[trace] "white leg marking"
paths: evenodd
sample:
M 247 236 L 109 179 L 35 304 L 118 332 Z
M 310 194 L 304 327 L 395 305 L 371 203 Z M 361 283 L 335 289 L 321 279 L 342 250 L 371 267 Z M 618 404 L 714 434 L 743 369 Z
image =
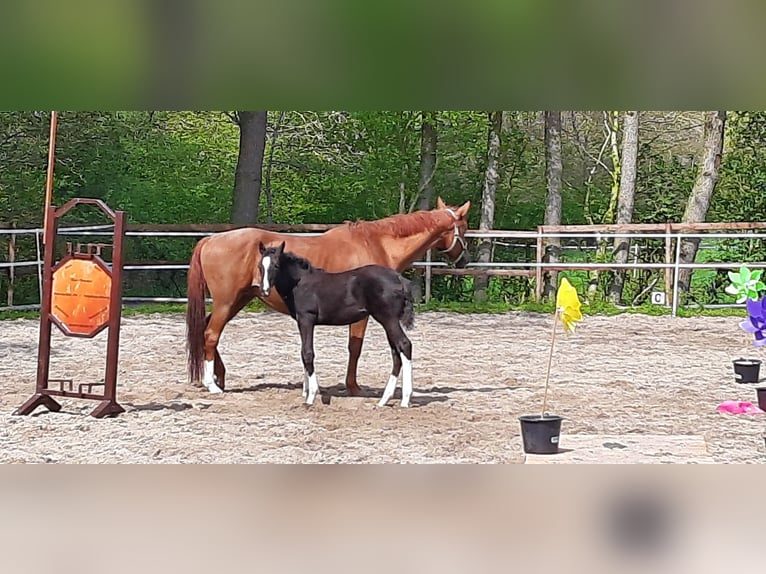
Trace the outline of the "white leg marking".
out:
M 271 264 L 271 260 L 269 256 L 267 256 L 262 258 L 263 273 L 262 282 L 261 288 L 264 293 L 269 291 L 270 286 L 269 285 L 268 272 Z
M 387 383 L 384 389 L 383 394 L 377 406 L 379 407 L 383 407 L 393 395 L 395 391 L 396 386 L 398 377 L 392 374 L 391 374 Z
M 307 399 L 306 400 L 306 405 L 312 405 L 314 401 L 319 388 L 316 372 L 308 377 L 308 386 L 309 386 Z
M 210 360 L 206 360 L 204 363 L 204 378 L 203 382 L 205 386 L 206 386 L 210 393 L 214 393 L 216 394 L 224 392 L 216 383 L 217 379 L 214 373 L 214 361 Z
M 412 380 L 412 362 L 406 358 L 404 354 L 401 354 L 403 368 L 402 396 L 401 405 L 403 407 L 408 407 L 410 402 L 410 398 L 412 394 L 413 381 Z
M 302 395 L 305 399 L 306 398 L 308 393 L 308 384 L 309 376 L 307 371 L 304 371 L 303 387 L 302 391 Z

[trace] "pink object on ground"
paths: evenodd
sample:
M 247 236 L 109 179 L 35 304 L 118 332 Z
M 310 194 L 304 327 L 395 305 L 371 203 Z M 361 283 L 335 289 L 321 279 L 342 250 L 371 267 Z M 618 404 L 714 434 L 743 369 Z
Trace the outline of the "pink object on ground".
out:
M 732 414 L 757 414 L 766 412 L 749 402 L 731 401 L 725 401 L 719 405 L 716 410 L 719 412 L 724 412 Z

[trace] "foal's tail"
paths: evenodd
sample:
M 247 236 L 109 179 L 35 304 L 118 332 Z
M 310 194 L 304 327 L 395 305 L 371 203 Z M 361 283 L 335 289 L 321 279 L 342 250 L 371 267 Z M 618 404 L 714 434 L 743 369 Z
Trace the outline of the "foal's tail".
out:
M 415 320 L 414 311 L 414 304 L 412 292 L 412 283 L 407 279 L 400 275 L 400 279 L 404 293 L 404 306 L 400 322 L 405 329 L 412 329 Z
M 206 325 L 205 293 L 207 285 L 202 269 L 200 256 L 202 241 L 195 246 L 190 263 L 187 282 L 187 305 L 186 324 L 187 328 L 186 337 L 187 365 L 189 376 L 192 382 L 198 382 L 202 376 L 204 353 L 204 334 Z

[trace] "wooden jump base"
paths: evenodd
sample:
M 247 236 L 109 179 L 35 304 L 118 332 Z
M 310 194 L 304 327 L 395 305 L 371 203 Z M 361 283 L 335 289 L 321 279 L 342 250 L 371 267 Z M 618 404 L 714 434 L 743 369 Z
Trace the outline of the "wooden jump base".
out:
M 41 405 L 54 412 L 60 411 L 61 405 L 52 397 L 56 396 L 101 401 L 91 413 L 93 417 L 99 418 L 124 412 L 124 408 L 116 402 L 117 370 L 122 299 L 122 248 L 125 229 L 125 214 L 121 211 L 114 212 L 98 199 L 74 198 L 58 209 L 51 205 L 46 213 L 45 235 L 48 239 L 45 246 L 36 391 L 14 414 L 28 415 Z M 106 370 L 103 383 L 81 383 L 77 385 L 70 379 L 50 379 L 51 332 L 53 323 L 69 337 L 92 338 L 108 327 Z M 80 244 L 73 246 L 67 243 L 67 255 L 55 265 L 55 243 L 58 220 L 75 206 L 83 204 L 96 205 L 114 222 L 114 239 L 112 244 L 87 244 L 84 252 Z M 99 257 L 103 248 L 111 248 L 112 255 L 111 267 Z M 103 393 L 94 392 L 93 388 L 103 386 Z
M 525 454 L 525 464 L 715 464 L 714 459 L 709 455 L 706 441 L 701 436 L 689 435 L 641 435 L 637 434 L 619 435 L 583 435 L 561 433 L 559 453 L 545 455 Z

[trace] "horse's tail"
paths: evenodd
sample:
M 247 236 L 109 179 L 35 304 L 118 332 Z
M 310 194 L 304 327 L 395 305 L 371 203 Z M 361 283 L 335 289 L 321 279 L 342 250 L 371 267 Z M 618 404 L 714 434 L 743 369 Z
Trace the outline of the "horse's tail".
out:
M 204 353 L 204 344 L 206 323 L 205 293 L 207 285 L 202 269 L 200 256 L 202 241 L 195 246 L 191 259 L 187 281 L 187 291 L 186 338 L 187 364 L 189 376 L 192 382 L 198 382 L 202 376 Z
M 412 329 L 415 320 L 414 309 L 414 304 L 412 290 L 412 283 L 407 279 L 401 275 L 399 277 L 403 288 L 404 296 L 404 306 L 400 320 L 400 322 L 405 329 Z

